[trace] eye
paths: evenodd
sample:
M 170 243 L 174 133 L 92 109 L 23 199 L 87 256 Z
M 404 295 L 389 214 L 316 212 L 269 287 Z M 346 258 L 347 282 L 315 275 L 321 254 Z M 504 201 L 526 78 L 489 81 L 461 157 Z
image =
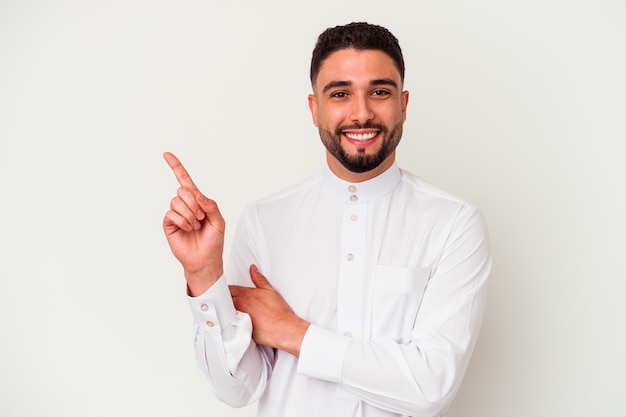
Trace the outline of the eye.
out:
M 389 95 L 390 94 L 389 92 L 385 90 L 382 90 L 378 89 L 380 90 L 375 90 L 372 92 L 372 96 L 379 97 L 385 97 Z
M 331 94 L 331 97 L 334 98 L 342 99 L 347 97 L 347 93 L 342 91 L 338 91 Z

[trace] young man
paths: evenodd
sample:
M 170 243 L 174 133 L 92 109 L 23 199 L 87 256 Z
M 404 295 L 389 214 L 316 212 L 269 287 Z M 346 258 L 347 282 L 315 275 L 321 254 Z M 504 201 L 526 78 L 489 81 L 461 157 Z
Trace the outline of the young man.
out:
M 312 56 L 310 110 L 326 150 L 327 168 L 299 185 L 248 206 L 235 233 L 230 266 L 224 273 L 222 259 L 225 224 L 216 205 L 199 191 L 176 156 L 166 153 L 165 157 L 181 185 L 164 220 L 164 230 L 173 253 L 183 265 L 197 331 L 195 343 L 198 364 L 218 398 L 235 407 L 259 400 L 258 416 L 438 416 L 446 410 L 458 390 L 476 340 L 483 313 L 491 258 L 484 218 L 476 208 L 398 168 L 394 154 L 401 137 L 409 93 L 403 90 L 404 62 L 397 39 L 384 28 L 362 22 L 326 29 L 319 37 Z

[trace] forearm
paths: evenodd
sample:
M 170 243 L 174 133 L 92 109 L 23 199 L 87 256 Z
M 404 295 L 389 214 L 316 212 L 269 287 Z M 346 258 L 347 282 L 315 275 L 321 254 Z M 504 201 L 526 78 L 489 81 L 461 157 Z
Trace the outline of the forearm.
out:
M 470 358 L 476 338 L 476 331 L 471 337 L 452 338 L 432 332 L 415 332 L 415 339 L 405 345 L 389 339 L 367 340 L 354 340 L 329 330 L 311 326 L 305 336 L 300 355 L 298 372 L 307 376 L 337 383 L 354 396 L 378 408 L 401 414 L 420 416 L 438 416 L 446 410 L 459 388 Z
M 464 332 L 448 332 L 444 329 L 433 326 L 416 329 L 409 343 L 400 344 L 392 340 L 354 341 L 349 346 L 346 352 L 342 374 L 342 384 L 349 390 L 373 405 L 399 413 L 418 416 L 439 416 L 445 412 L 454 398 L 461 384 L 471 357 L 478 334 L 484 306 L 484 294 L 480 294 L 474 300 L 473 307 L 459 314 L 466 314 L 471 317 Z

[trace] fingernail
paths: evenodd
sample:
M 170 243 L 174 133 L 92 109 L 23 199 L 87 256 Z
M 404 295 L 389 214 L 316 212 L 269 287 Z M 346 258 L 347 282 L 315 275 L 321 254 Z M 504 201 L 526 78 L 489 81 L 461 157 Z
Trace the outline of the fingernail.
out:
M 195 230 L 199 230 L 201 227 L 201 225 L 199 221 L 197 220 L 195 220 L 193 224 L 193 229 Z
M 205 213 L 201 210 L 199 209 L 196 214 L 196 216 L 199 220 L 203 220 L 205 216 Z

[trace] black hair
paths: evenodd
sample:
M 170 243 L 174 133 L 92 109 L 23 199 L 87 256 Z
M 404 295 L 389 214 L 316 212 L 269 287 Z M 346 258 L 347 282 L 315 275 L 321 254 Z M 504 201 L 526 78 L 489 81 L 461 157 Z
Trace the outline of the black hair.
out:
M 355 22 L 344 25 L 332 27 L 327 29 L 319 35 L 314 49 L 312 55 L 310 71 L 310 75 L 311 83 L 314 84 L 324 60 L 328 58 L 331 54 L 339 50 L 345 49 L 366 50 L 378 50 L 387 54 L 394 62 L 400 74 L 402 82 L 404 79 L 405 69 L 403 55 L 397 38 L 388 30 L 384 27 L 364 22 Z

